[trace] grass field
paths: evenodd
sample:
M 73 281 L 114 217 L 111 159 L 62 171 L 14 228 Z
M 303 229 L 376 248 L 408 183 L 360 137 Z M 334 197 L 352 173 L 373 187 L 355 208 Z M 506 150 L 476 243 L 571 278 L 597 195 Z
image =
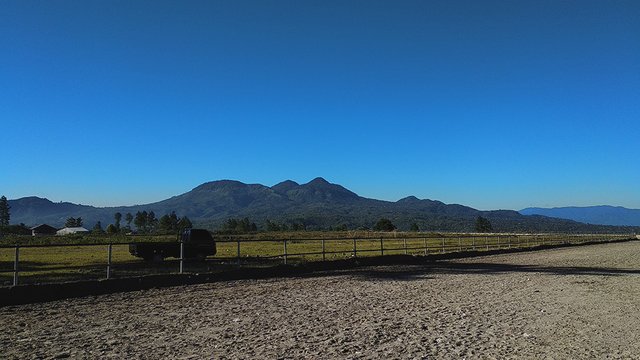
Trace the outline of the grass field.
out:
M 268 266 L 284 262 L 291 263 L 343 259 L 355 256 L 359 257 L 401 254 L 416 255 L 464 251 L 528 247 L 553 244 L 608 240 L 629 238 L 629 235 L 578 235 L 556 234 L 532 235 L 503 235 L 407 233 L 307 233 L 261 234 L 250 236 L 226 236 L 217 238 L 217 254 L 204 262 L 187 262 L 185 272 L 211 272 L 237 265 Z M 111 243 L 111 273 L 113 277 L 123 277 L 157 273 L 177 272 L 179 267 L 178 259 L 170 259 L 160 264 L 148 263 L 129 254 L 128 242 L 168 241 L 175 240 L 175 236 L 161 236 L 130 237 L 124 236 L 107 237 L 35 238 L 27 237 L 12 240 L 20 240 L 19 257 L 19 284 L 105 278 L 108 260 L 108 250 Z M 0 286 L 10 286 L 13 282 L 13 271 L 16 249 L 5 242 L 0 249 Z

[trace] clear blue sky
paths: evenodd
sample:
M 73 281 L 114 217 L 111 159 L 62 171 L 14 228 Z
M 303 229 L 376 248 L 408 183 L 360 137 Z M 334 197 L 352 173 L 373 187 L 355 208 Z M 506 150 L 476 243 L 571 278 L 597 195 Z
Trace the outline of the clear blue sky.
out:
M 640 208 L 640 1 L 510 1 L 298 1 L 4 1 L 0 2 L 0 140 L 4 149 L 0 174 L 0 193 L 11 199 L 32 195 L 99 206 L 141 204 L 183 193 L 206 181 L 229 179 L 273 185 L 287 178 L 303 183 L 319 176 L 343 185 L 363 196 L 394 201 L 409 195 L 486 209 L 608 204 Z

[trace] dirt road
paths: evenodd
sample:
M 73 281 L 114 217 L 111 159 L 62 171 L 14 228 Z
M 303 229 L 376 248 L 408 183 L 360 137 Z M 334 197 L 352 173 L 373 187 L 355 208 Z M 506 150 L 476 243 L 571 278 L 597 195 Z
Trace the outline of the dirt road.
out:
M 301 278 L 227 282 L 142 291 L 27 305 L 0 308 L 0 358 L 152 358 L 279 359 L 283 358 L 346 359 L 374 358 L 395 359 L 435 358 L 450 359 L 494 359 L 517 358 L 555 359 L 640 359 L 640 241 L 624 243 L 597 245 L 439 262 L 429 266 L 390 266 L 340 271 Z

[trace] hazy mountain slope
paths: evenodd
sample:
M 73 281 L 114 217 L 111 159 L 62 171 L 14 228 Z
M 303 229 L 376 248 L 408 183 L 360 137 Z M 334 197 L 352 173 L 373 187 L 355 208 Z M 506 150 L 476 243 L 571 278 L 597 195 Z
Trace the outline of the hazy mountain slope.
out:
M 45 223 L 55 226 L 62 226 L 67 217 L 83 217 L 85 226 L 91 228 L 98 220 L 105 226 L 113 221 L 114 212 L 134 214 L 138 211 L 155 211 L 156 218 L 174 211 L 180 216 L 186 215 L 197 225 L 215 229 L 230 218 L 242 218 L 247 217 L 261 227 L 269 220 L 289 224 L 296 223 L 305 225 L 307 229 L 324 229 L 344 225 L 350 229 L 371 228 L 380 217 L 387 217 L 402 230 L 408 230 L 413 222 L 423 230 L 436 231 L 473 231 L 476 217 L 480 215 L 488 218 L 496 231 L 569 231 L 582 232 L 605 231 L 622 231 L 626 230 L 582 224 L 574 221 L 557 219 L 541 216 L 525 216 L 515 211 L 480 211 L 463 205 L 443 203 L 439 201 L 418 199 L 412 196 L 393 202 L 364 198 L 337 184 L 332 184 L 321 178 L 317 178 L 308 183 L 301 185 L 289 180 L 270 187 L 258 184 L 247 184 L 231 180 L 223 180 L 204 183 L 185 193 L 159 202 L 136 206 L 100 208 L 66 203 L 56 203 L 34 197 L 10 200 L 12 223 L 24 223 L 30 225 Z
M 569 207 L 547 208 L 525 208 L 519 212 L 524 215 L 540 215 L 573 220 L 585 223 L 604 225 L 629 226 L 640 226 L 640 209 L 630 209 L 622 207 L 606 206 L 593 206 L 589 207 Z
M 64 223 L 68 217 L 83 217 L 87 214 L 94 213 L 96 209 L 95 207 L 74 204 L 66 202 L 54 203 L 47 199 L 36 197 L 26 197 L 15 200 L 9 200 L 11 220 L 12 224 L 24 223 L 30 225 L 35 225 L 43 223 L 47 223 L 56 226 Z

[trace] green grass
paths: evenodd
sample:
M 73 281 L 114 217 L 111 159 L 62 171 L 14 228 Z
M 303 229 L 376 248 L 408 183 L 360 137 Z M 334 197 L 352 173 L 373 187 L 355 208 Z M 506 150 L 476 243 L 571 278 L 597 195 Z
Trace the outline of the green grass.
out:
M 358 257 L 404 254 L 419 255 L 475 250 L 479 251 L 556 244 L 567 242 L 575 243 L 580 242 L 629 238 L 623 235 L 507 235 L 439 234 L 413 233 L 336 233 L 260 234 L 248 236 L 233 236 L 217 237 L 217 254 L 204 264 L 188 263 L 186 270 L 194 272 L 215 271 L 225 264 L 235 264 L 239 261 L 243 264 L 266 266 L 284 262 L 285 242 L 288 263 L 343 259 L 354 256 L 354 237 Z M 127 242 L 136 241 L 166 241 L 175 240 L 175 236 L 162 236 L 130 237 L 124 236 L 106 237 L 77 237 L 23 238 L 17 239 L 22 245 L 19 252 L 20 283 L 51 282 L 84 279 L 97 279 L 106 277 L 108 243 L 112 241 L 112 276 L 121 277 L 157 273 L 177 272 L 179 263 L 174 259 L 161 264 L 150 264 L 129 254 Z M 15 252 L 15 248 L 0 248 L 0 270 L 12 271 Z M 12 285 L 13 272 L 2 272 L 0 276 L 0 286 Z M 65 246 L 48 246 L 45 244 L 56 245 L 72 244 Z M 27 247 L 33 245 L 44 245 L 41 247 Z M 92 244 L 80 246 L 79 243 Z

